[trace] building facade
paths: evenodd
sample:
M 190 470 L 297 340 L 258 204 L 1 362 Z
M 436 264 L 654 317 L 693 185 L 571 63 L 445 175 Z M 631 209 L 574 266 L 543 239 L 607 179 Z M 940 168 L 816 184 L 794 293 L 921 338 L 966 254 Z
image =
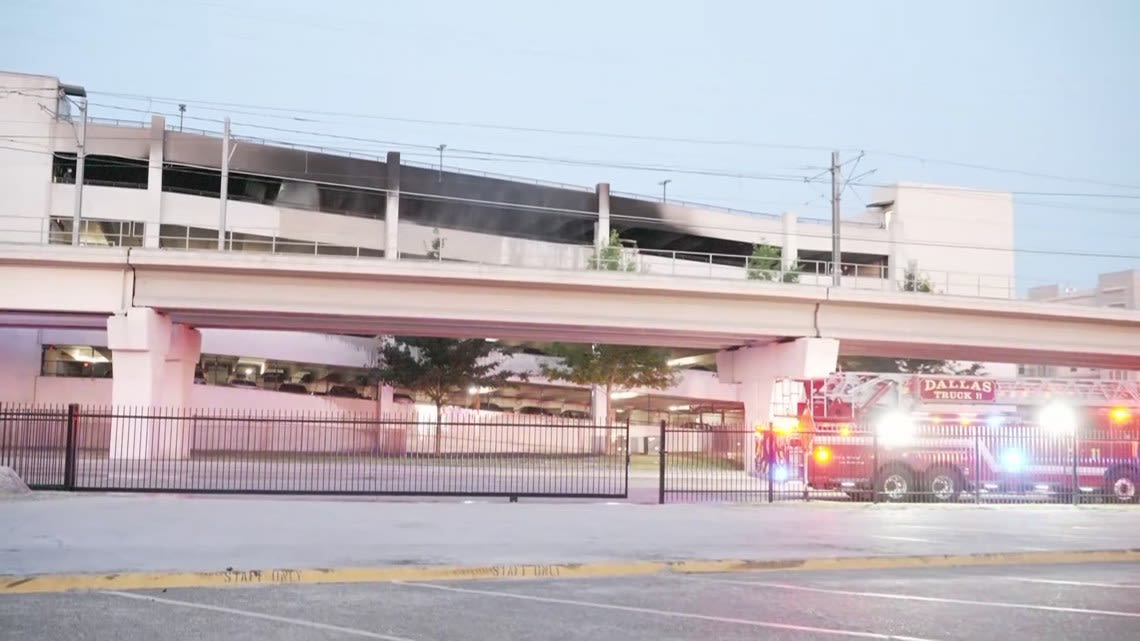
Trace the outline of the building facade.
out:
M 1099 274 L 1095 287 L 1081 289 L 1061 284 L 1033 287 L 1027 291 L 1030 300 L 1065 304 L 1126 309 L 1140 309 L 1140 270 L 1123 271 Z M 1042 365 L 1025 365 L 1018 370 L 1021 375 L 1035 377 L 1102 378 L 1114 380 L 1140 380 L 1140 372 L 1124 370 L 1110 370 Z

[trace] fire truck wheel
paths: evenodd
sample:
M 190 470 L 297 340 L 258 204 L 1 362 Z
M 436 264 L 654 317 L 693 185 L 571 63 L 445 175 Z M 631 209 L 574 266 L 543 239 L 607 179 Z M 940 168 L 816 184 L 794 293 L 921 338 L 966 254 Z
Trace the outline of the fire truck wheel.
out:
M 1140 503 L 1140 473 L 1136 469 L 1124 467 L 1111 470 L 1106 477 L 1106 494 L 1117 502 L 1126 503 Z
M 878 494 L 886 501 L 895 502 L 907 500 L 914 496 L 915 488 L 914 474 L 909 468 L 897 465 L 883 467 L 880 473 L 877 490 Z
M 963 480 L 961 474 L 953 468 L 935 468 L 925 473 L 926 481 L 923 491 L 929 493 L 932 501 L 937 502 L 955 502 L 959 500 L 963 487 Z

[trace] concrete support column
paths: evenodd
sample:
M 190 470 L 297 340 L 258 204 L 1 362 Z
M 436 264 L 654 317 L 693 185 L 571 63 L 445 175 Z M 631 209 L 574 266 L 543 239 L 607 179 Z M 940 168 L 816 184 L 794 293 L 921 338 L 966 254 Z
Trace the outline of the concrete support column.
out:
M 162 220 L 162 198 L 165 128 L 165 118 L 157 115 L 152 117 L 150 131 L 150 147 L 149 152 L 147 194 L 148 206 L 144 223 L 144 248 L 158 248 L 160 244 L 160 228 Z
M 608 416 L 610 405 L 613 401 L 606 395 L 606 387 L 595 385 L 591 387 L 590 407 L 591 419 L 596 428 L 594 432 L 593 450 L 596 454 L 608 451 L 608 440 L 611 434 Z
M 836 370 L 839 345 L 838 340 L 822 338 L 800 338 L 789 342 L 718 352 L 717 357 L 717 376 L 723 382 L 739 384 L 739 396 L 745 407 L 746 429 L 752 430 L 755 438 L 745 439 L 744 454 L 748 473 L 757 474 L 755 463 L 762 430 L 766 430 L 776 416 L 796 416 L 796 404 L 802 391 L 802 386 L 788 382 L 788 379 L 803 379 L 824 377 Z
M 598 219 L 595 230 L 595 247 L 599 250 L 607 244 L 610 234 L 610 185 L 607 183 L 598 183 L 596 186 L 596 191 L 598 202 Z
M 378 401 L 380 414 L 392 413 L 394 409 L 394 387 L 387 385 L 380 385 Z
M 784 270 L 789 271 L 793 270 L 798 261 L 798 240 L 796 232 L 797 228 L 798 217 L 795 212 L 784 212 L 782 218 L 781 263 Z
M 905 250 L 906 245 L 903 226 L 893 213 L 892 219 L 888 225 L 888 234 L 890 242 L 888 257 L 888 271 L 887 278 L 900 286 L 903 282 L 905 273 L 908 267 L 908 257 Z
M 165 416 L 182 416 L 182 410 L 189 404 L 193 388 L 195 370 L 201 356 L 201 336 L 198 330 L 179 324 L 172 324 L 169 344 L 162 373 L 161 402 Z M 152 427 L 152 453 L 156 458 L 169 459 L 188 459 L 192 446 L 193 422 L 189 420 L 172 420 Z
M 399 152 L 388 152 L 386 158 L 386 182 L 385 231 L 384 258 L 388 260 L 399 260 L 399 213 L 400 191 L 400 170 L 401 164 Z
M 189 399 L 195 368 L 199 358 L 201 339 L 198 330 L 171 323 L 169 319 L 148 308 L 133 308 L 108 320 L 107 343 L 112 352 L 113 373 L 112 388 L 112 406 L 117 417 L 112 419 L 110 453 L 111 459 L 183 458 L 189 455 L 192 425 L 174 418 Z M 168 418 L 157 420 L 148 418 L 148 414 L 160 413 Z

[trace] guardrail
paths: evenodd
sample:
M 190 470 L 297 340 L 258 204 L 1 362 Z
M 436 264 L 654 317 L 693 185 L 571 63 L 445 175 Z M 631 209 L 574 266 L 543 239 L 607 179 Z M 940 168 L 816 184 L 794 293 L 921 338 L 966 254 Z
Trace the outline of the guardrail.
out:
M 778 258 L 760 258 L 744 255 L 625 247 L 613 253 L 599 252 L 593 247 L 497 236 L 461 230 L 437 230 L 409 225 L 400 227 L 401 260 L 451 262 L 550 270 L 581 271 L 611 271 L 677 278 L 737 280 L 833 287 L 831 261 L 802 260 L 792 267 L 784 267 Z M 317 224 L 302 231 L 310 238 L 282 237 L 274 223 L 283 210 L 234 200 L 230 205 L 232 223 L 226 237 L 225 251 L 378 259 L 383 257 L 383 220 L 351 217 L 336 221 L 341 229 L 320 228 Z M 922 270 L 909 275 L 904 268 L 891 273 L 885 265 L 842 262 L 840 287 L 876 291 L 917 291 L 957 297 L 1018 300 L 1017 284 L 1011 276 L 969 272 Z M 85 246 L 151 247 L 172 250 L 218 250 L 217 228 L 182 225 L 145 225 L 139 221 L 84 218 L 81 222 L 81 244 Z M 71 245 L 71 217 L 0 216 L 0 244 Z M 163 197 L 197 197 L 171 193 Z M 93 195 L 100 187 L 92 186 Z

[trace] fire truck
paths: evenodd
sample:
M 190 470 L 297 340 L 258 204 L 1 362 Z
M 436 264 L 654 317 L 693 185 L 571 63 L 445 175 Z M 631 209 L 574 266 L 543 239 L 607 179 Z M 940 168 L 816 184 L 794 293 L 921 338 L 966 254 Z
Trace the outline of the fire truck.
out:
M 957 502 L 964 492 L 981 495 L 1042 493 L 1069 500 L 1079 493 L 1125 503 L 1140 503 L 1140 384 L 1131 381 L 969 377 L 879 374 L 840 372 L 827 378 L 803 381 L 803 393 L 796 405 L 808 487 L 818 490 L 839 490 L 856 499 L 868 499 L 872 494 L 885 501 L 924 500 L 939 502 Z

